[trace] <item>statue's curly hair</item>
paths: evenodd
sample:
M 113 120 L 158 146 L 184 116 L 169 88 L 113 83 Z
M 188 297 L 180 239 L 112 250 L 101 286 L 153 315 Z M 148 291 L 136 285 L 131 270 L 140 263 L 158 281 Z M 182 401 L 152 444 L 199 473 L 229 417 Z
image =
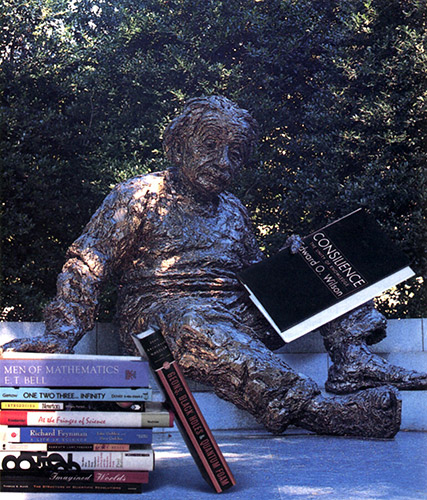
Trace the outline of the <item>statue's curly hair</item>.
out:
M 170 122 L 163 134 L 163 148 L 167 158 L 174 166 L 179 166 L 181 162 L 181 153 L 183 141 L 193 133 L 204 118 L 213 112 L 223 114 L 238 126 L 241 127 L 242 131 L 247 137 L 247 146 L 246 157 L 249 156 L 258 139 L 258 124 L 248 111 L 240 108 L 230 100 L 222 96 L 203 96 L 190 99 L 185 103 L 182 113 Z

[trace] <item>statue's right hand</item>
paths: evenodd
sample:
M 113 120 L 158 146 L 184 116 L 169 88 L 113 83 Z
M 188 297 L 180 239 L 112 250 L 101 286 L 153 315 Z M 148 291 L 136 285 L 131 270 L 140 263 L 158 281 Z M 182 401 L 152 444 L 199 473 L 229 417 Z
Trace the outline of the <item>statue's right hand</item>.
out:
M 73 349 L 68 340 L 51 334 L 46 334 L 44 335 L 31 338 L 15 339 L 1 346 L 2 351 L 9 350 L 19 352 L 28 352 L 51 353 L 74 353 Z

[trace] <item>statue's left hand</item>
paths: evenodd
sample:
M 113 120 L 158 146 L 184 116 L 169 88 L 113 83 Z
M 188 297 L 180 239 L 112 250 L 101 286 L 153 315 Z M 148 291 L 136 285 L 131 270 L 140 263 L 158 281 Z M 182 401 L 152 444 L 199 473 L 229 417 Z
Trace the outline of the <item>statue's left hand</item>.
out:
M 293 254 L 297 254 L 299 251 L 303 243 L 302 239 L 299 235 L 295 234 L 292 234 L 292 235 L 288 237 L 285 243 L 280 249 L 279 251 L 286 250 L 284 249 L 289 249 L 290 253 Z
M 31 338 L 15 339 L 1 346 L 2 351 L 9 350 L 19 352 L 28 352 L 51 353 L 74 353 L 73 349 L 68 340 L 54 335 L 47 334 L 40 336 Z

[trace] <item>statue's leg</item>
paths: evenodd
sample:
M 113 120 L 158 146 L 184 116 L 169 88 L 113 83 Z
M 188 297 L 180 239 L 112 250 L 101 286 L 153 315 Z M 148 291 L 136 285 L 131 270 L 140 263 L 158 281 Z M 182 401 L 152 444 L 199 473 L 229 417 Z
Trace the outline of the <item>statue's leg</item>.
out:
M 375 336 L 375 332 L 386 330 L 386 320 L 383 315 L 376 310 L 372 302 L 370 302 L 329 323 L 321 329 L 324 343 L 333 363 L 330 368 L 325 386 L 328 391 L 338 394 L 346 394 L 362 389 L 381 386 L 389 384 L 403 390 L 427 389 L 427 374 L 405 369 L 391 364 L 379 356 L 371 352 L 367 343 L 369 337 Z
M 400 424 L 400 403 L 394 389 L 386 387 L 364 391 L 356 395 L 327 398 L 322 396 L 315 382 L 293 370 L 259 341 L 253 338 L 249 328 L 238 321 L 229 310 L 216 306 L 212 302 L 203 306 L 194 304 L 189 309 L 188 304 L 176 304 L 173 308 L 156 315 L 156 320 L 160 325 L 171 348 L 186 376 L 200 382 L 212 385 L 217 395 L 250 413 L 272 433 L 282 433 L 290 423 L 322 434 L 351 435 L 370 437 L 391 437 L 398 431 Z

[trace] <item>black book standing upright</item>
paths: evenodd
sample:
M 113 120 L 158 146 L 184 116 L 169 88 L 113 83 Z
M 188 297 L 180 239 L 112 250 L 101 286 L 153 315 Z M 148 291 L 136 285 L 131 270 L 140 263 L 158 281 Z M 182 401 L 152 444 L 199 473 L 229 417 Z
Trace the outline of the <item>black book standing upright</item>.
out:
M 219 493 L 235 485 L 235 481 L 227 463 L 187 384 L 180 368 L 169 348 L 159 328 L 150 328 L 143 332 L 133 335 L 134 342 L 141 354 L 145 352 L 157 381 L 164 394 L 167 404 L 175 415 L 175 420 L 184 440 L 204 479 Z

